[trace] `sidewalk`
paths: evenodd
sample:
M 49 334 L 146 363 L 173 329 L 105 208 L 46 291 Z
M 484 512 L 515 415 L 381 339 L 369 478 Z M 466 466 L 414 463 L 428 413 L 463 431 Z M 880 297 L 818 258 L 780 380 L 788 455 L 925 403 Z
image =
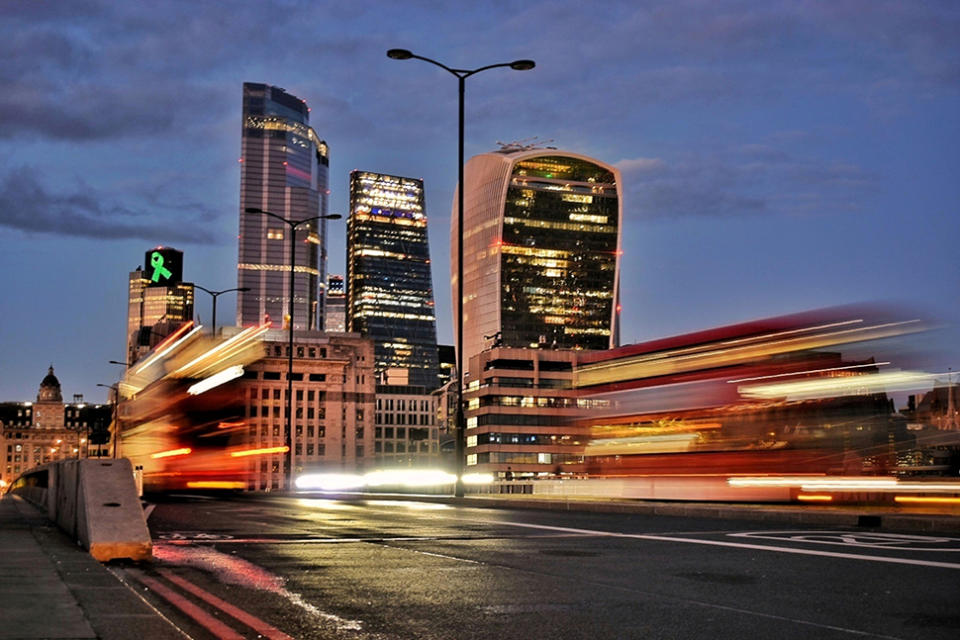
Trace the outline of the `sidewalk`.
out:
M 104 566 L 66 536 L 37 509 L 18 497 L 9 495 L 0 499 L 0 640 L 54 638 L 125 640 L 138 637 L 165 640 L 183 640 L 183 636 L 142 599 L 126 587 Z

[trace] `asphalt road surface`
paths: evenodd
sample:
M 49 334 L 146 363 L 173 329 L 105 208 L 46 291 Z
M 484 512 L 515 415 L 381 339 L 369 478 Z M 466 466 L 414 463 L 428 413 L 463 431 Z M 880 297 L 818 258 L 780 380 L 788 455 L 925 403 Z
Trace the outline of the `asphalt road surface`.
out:
M 535 640 L 630 638 L 913 638 L 960 638 L 960 538 L 897 534 L 860 529 L 795 528 L 752 522 L 636 515 L 469 508 L 417 501 L 238 496 L 227 498 L 170 495 L 148 507 L 156 560 L 152 565 L 115 567 L 110 569 L 191 638 Z

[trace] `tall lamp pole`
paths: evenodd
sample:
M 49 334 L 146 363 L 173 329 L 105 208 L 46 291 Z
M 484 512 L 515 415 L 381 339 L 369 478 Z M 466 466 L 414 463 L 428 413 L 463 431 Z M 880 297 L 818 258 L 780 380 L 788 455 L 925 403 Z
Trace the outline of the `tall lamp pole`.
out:
M 118 384 L 109 385 L 98 382 L 96 386 L 106 388 L 112 390 L 113 418 L 113 424 L 115 432 L 111 434 L 111 443 L 112 453 L 111 457 L 116 458 L 116 442 L 120 435 L 119 418 L 119 395 Z M 100 456 L 100 449 L 101 445 L 97 443 L 98 459 Z M 88 441 L 90 436 L 88 431 Z M 120 364 L 118 361 L 116 364 Z
M 225 290 L 216 291 L 210 290 L 202 286 L 194 284 L 195 288 L 204 291 L 212 296 L 212 335 L 216 336 L 217 332 L 216 313 L 218 296 L 225 293 L 234 292 L 243 292 L 250 291 L 250 287 L 245 287 L 233 288 Z
M 294 458 L 294 448 L 292 444 L 292 392 L 293 370 L 294 332 L 294 288 L 295 266 L 296 232 L 299 227 L 315 220 L 332 220 L 341 218 L 341 214 L 331 214 L 311 217 L 297 221 L 289 220 L 277 214 L 257 208 L 247 207 L 244 212 L 250 214 L 260 214 L 274 218 L 289 226 L 290 244 L 290 267 L 288 313 L 288 354 L 287 391 L 285 407 L 285 424 L 284 443 L 287 448 L 287 465 L 285 477 L 285 488 L 289 491 L 292 486 Z
M 389 58 L 397 60 L 417 59 L 437 66 L 457 77 L 459 90 L 458 121 L 458 228 L 457 248 L 457 349 L 456 358 L 457 380 L 456 435 L 456 450 L 457 476 L 454 493 L 455 497 L 464 497 L 463 477 L 465 468 L 465 420 L 463 402 L 463 294 L 463 237 L 464 215 L 464 103 L 466 78 L 486 70 L 501 67 L 508 67 L 515 70 L 522 71 L 533 69 L 536 65 L 533 60 L 524 59 L 506 63 L 499 63 L 472 69 L 458 69 L 449 67 L 435 60 L 415 54 L 406 49 L 391 49 L 386 52 Z

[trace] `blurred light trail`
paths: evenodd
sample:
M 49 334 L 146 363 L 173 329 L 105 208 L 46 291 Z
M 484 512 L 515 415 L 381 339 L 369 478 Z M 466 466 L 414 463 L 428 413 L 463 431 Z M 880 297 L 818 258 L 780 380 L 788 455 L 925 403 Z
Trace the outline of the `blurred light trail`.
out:
M 154 348 L 154 353 L 149 356 L 141 363 L 137 367 L 133 373 L 138 374 L 149 366 L 155 361 L 161 358 L 174 348 L 191 336 L 197 333 L 203 328 L 199 325 L 194 327 L 194 323 L 191 320 L 183 325 Z M 186 332 L 192 327 L 192 331 Z
M 150 457 L 155 459 L 187 455 L 192 452 L 192 448 L 180 448 L 151 454 Z
M 828 502 L 833 500 L 833 495 L 817 494 L 798 494 L 797 499 L 801 501 L 813 501 Z
M 855 491 L 878 492 L 951 493 L 960 494 L 960 482 L 932 482 L 912 481 L 902 482 L 898 479 L 891 477 L 795 476 L 766 476 L 764 477 L 746 477 L 728 478 L 728 484 L 732 487 L 785 487 L 796 488 L 806 491 Z
M 740 386 L 738 390 L 743 397 L 754 399 L 784 399 L 788 401 L 808 400 L 848 396 L 861 396 L 879 393 L 933 388 L 938 374 L 910 371 L 855 375 L 847 377 L 828 377 L 762 385 Z
M 332 491 L 358 488 L 364 486 L 364 478 L 356 474 L 332 473 L 317 473 L 301 475 L 295 481 L 295 486 L 299 489 L 316 489 L 324 491 Z
M 895 496 L 894 498 L 895 502 L 902 503 L 925 504 L 955 504 L 960 505 L 960 497 L 939 497 L 917 496 Z
M 289 447 L 285 446 L 278 446 L 280 447 L 275 447 L 255 449 L 236 451 L 231 452 L 229 456 L 236 457 L 240 457 L 270 454 L 281 453 L 285 453 L 289 451 Z
M 191 395 L 199 395 L 211 389 L 243 375 L 245 369 L 240 365 L 234 365 L 215 374 L 191 386 L 187 389 L 187 393 Z
M 209 480 L 205 481 L 188 481 L 186 484 L 188 488 L 195 489 L 246 489 L 247 485 L 246 482 L 238 481 L 226 481 Z
M 364 479 L 367 486 L 402 486 L 411 487 L 436 486 L 455 483 L 456 475 L 439 470 L 396 469 L 398 470 L 385 470 L 375 471 L 365 474 Z

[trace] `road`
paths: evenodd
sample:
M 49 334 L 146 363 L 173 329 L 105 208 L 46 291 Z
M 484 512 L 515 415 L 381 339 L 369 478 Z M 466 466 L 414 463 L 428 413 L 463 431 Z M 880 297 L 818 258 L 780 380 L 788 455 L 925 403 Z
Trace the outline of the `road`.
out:
M 415 639 L 472 640 L 610 638 L 960 638 L 960 539 L 941 536 L 899 535 L 868 530 L 793 528 L 753 522 L 654 516 L 471 508 L 411 500 L 338 500 L 273 496 L 169 496 L 147 508 L 157 561 L 150 566 L 118 566 L 110 569 L 192 638 Z

